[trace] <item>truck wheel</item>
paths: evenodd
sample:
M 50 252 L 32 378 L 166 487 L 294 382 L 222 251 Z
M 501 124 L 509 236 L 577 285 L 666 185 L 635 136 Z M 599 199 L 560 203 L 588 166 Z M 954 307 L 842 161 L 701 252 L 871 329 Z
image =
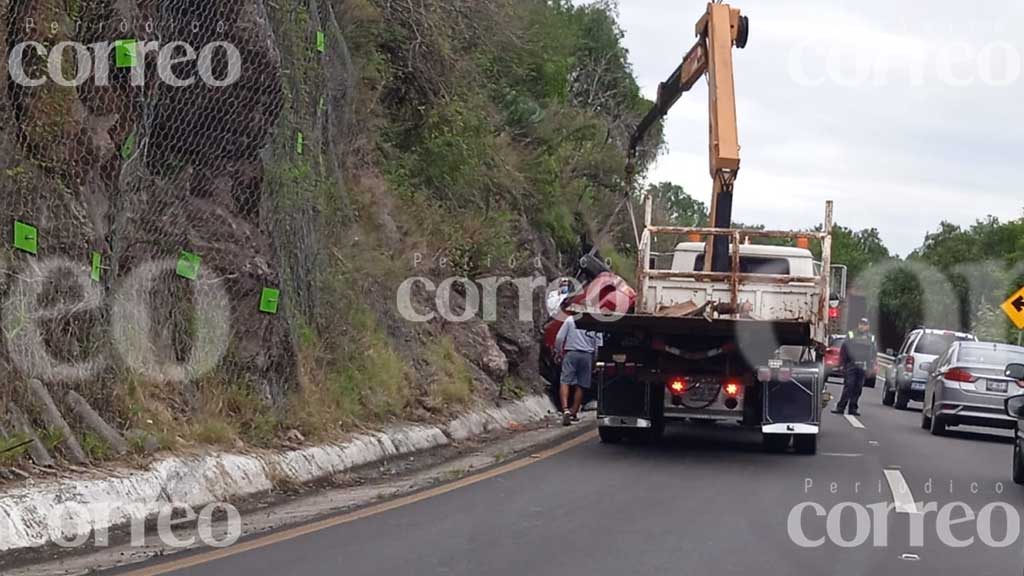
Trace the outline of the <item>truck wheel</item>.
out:
M 603 426 L 598 428 L 599 437 L 601 442 L 607 444 L 616 444 L 621 442 L 624 436 L 623 429 Z
M 812 455 L 816 454 L 817 446 L 817 434 L 800 434 L 798 435 L 794 435 L 793 442 L 795 451 L 799 454 L 808 455 Z
M 763 443 L 765 450 L 771 453 L 780 453 L 785 452 L 789 445 L 791 438 L 791 436 L 787 434 L 763 434 Z
M 902 393 L 897 389 L 895 393 L 895 400 L 894 404 L 896 409 L 901 410 L 906 410 L 908 406 L 909 399 L 906 395 Z
M 882 405 L 890 407 L 894 405 L 896 392 L 888 387 L 888 383 L 883 387 Z
M 866 378 L 864 385 L 866 388 L 870 388 L 874 389 L 876 387 L 877 377 Z

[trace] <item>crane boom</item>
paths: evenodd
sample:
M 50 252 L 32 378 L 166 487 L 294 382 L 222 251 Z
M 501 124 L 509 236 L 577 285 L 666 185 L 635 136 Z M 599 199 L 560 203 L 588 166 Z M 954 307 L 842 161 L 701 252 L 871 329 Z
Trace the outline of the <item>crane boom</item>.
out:
M 713 193 L 710 213 L 711 225 L 716 228 L 731 228 L 733 185 L 740 167 L 740 161 L 732 55 L 732 47 L 745 48 L 749 32 L 749 20 L 727 4 L 709 3 L 706 12 L 696 24 L 698 40 L 686 55 L 679 67 L 659 87 L 655 104 L 638 125 L 631 137 L 628 155 L 627 174 L 632 179 L 639 147 L 651 128 L 664 117 L 685 93 L 692 89 L 701 76 L 707 74 L 709 86 L 709 104 L 710 120 L 709 143 L 710 170 L 713 181 Z M 725 271 L 729 269 L 728 238 L 718 237 L 708 240 L 705 267 L 707 271 Z M 645 227 L 650 227 L 650 210 L 646 208 Z

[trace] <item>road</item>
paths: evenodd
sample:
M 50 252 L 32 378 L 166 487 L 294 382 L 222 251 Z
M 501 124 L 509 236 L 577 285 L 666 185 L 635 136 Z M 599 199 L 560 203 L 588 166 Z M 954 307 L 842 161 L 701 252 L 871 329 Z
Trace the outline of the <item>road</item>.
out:
M 653 446 L 601 445 L 591 432 L 570 445 L 428 494 L 350 517 L 342 517 L 292 534 L 280 533 L 213 556 L 198 555 L 135 568 L 133 574 L 196 576 L 332 576 L 454 574 L 460 575 L 587 574 L 724 574 L 813 575 L 968 574 L 972 576 L 1022 574 L 1022 538 L 1007 548 L 993 548 L 981 542 L 974 521 L 952 527 L 954 537 L 976 539 L 967 548 L 953 548 L 936 537 L 936 513 L 891 512 L 872 528 L 867 543 L 847 549 L 827 540 L 819 547 L 799 547 L 786 526 L 792 509 L 803 502 L 818 502 L 826 511 L 845 501 L 867 505 L 895 502 L 889 481 L 905 481 L 911 495 L 896 503 L 934 502 L 940 507 L 962 500 L 977 515 L 989 502 L 1005 502 L 1018 511 L 1024 509 L 1024 489 L 1009 481 L 1010 434 L 976 429 L 952 429 L 950 437 L 934 437 L 920 428 L 918 410 L 899 411 L 881 406 L 878 389 L 865 391 L 859 421 L 827 413 L 817 457 L 763 454 L 757 435 L 706 427 L 670 427 L 663 441 Z M 801 525 L 809 540 L 827 537 L 826 519 L 806 510 Z M 858 528 L 855 509 L 849 505 L 840 517 L 841 538 L 854 539 Z M 923 546 L 911 546 L 910 527 L 915 516 L 924 526 Z M 996 513 L 991 535 L 997 539 L 1007 532 L 1004 517 Z M 878 547 L 872 541 L 883 531 L 887 539 Z

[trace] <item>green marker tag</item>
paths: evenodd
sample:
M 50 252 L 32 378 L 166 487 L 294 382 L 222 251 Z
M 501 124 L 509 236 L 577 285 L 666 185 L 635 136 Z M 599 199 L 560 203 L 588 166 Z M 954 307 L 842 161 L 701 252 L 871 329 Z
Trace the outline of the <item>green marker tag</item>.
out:
M 199 271 L 201 260 L 200 256 L 183 250 L 180 254 L 176 269 L 177 274 L 182 277 L 193 281 L 197 279 Z
M 278 289 L 268 288 L 264 288 L 262 291 L 260 303 L 260 311 L 269 314 L 277 314 L 279 304 L 280 292 Z
M 35 255 L 38 250 L 38 232 L 36 228 L 32 226 L 19 221 L 15 221 L 14 226 L 14 247 L 20 250 Z
M 299 155 L 302 155 L 304 150 L 304 134 L 298 131 L 296 141 L 296 150 Z
M 133 39 L 122 39 L 114 41 L 115 53 L 115 64 L 117 68 L 132 68 L 136 66 L 137 46 L 137 40 Z
M 318 51 L 322 53 L 326 52 L 326 40 L 325 33 L 321 31 L 318 31 L 316 37 L 316 46 Z
M 101 278 L 101 268 L 102 258 L 100 252 L 92 252 L 91 259 L 91 272 L 90 276 L 93 282 L 99 282 Z
M 325 97 L 322 94 L 319 98 L 319 108 L 322 112 L 326 107 Z
M 126 160 L 131 157 L 134 152 L 135 148 L 135 134 L 133 131 L 125 140 L 121 148 L 120 153 L 122 158 Z

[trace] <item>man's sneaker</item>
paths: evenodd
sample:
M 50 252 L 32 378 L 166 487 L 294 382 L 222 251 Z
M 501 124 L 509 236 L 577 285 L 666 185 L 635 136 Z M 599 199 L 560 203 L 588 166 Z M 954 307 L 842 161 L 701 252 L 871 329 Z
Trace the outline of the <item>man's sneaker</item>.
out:
M 572 414 L 571 419 L 572 422 L 579 422 L 580 420 L 580 418 L 578 414 Z
M 858 417 L 860 416 L 860 412 L 857 410 L 850 410 L 849 413 L 850 416 Z
M 838 409 L 838 408 L 830 411 L 831 413 L 840 415 L 844 414 L 845 410 L 846 409 Z
M 562 426 L 570 426 L 572 421 L 572 414 L 567 410 L 562 413 Z

